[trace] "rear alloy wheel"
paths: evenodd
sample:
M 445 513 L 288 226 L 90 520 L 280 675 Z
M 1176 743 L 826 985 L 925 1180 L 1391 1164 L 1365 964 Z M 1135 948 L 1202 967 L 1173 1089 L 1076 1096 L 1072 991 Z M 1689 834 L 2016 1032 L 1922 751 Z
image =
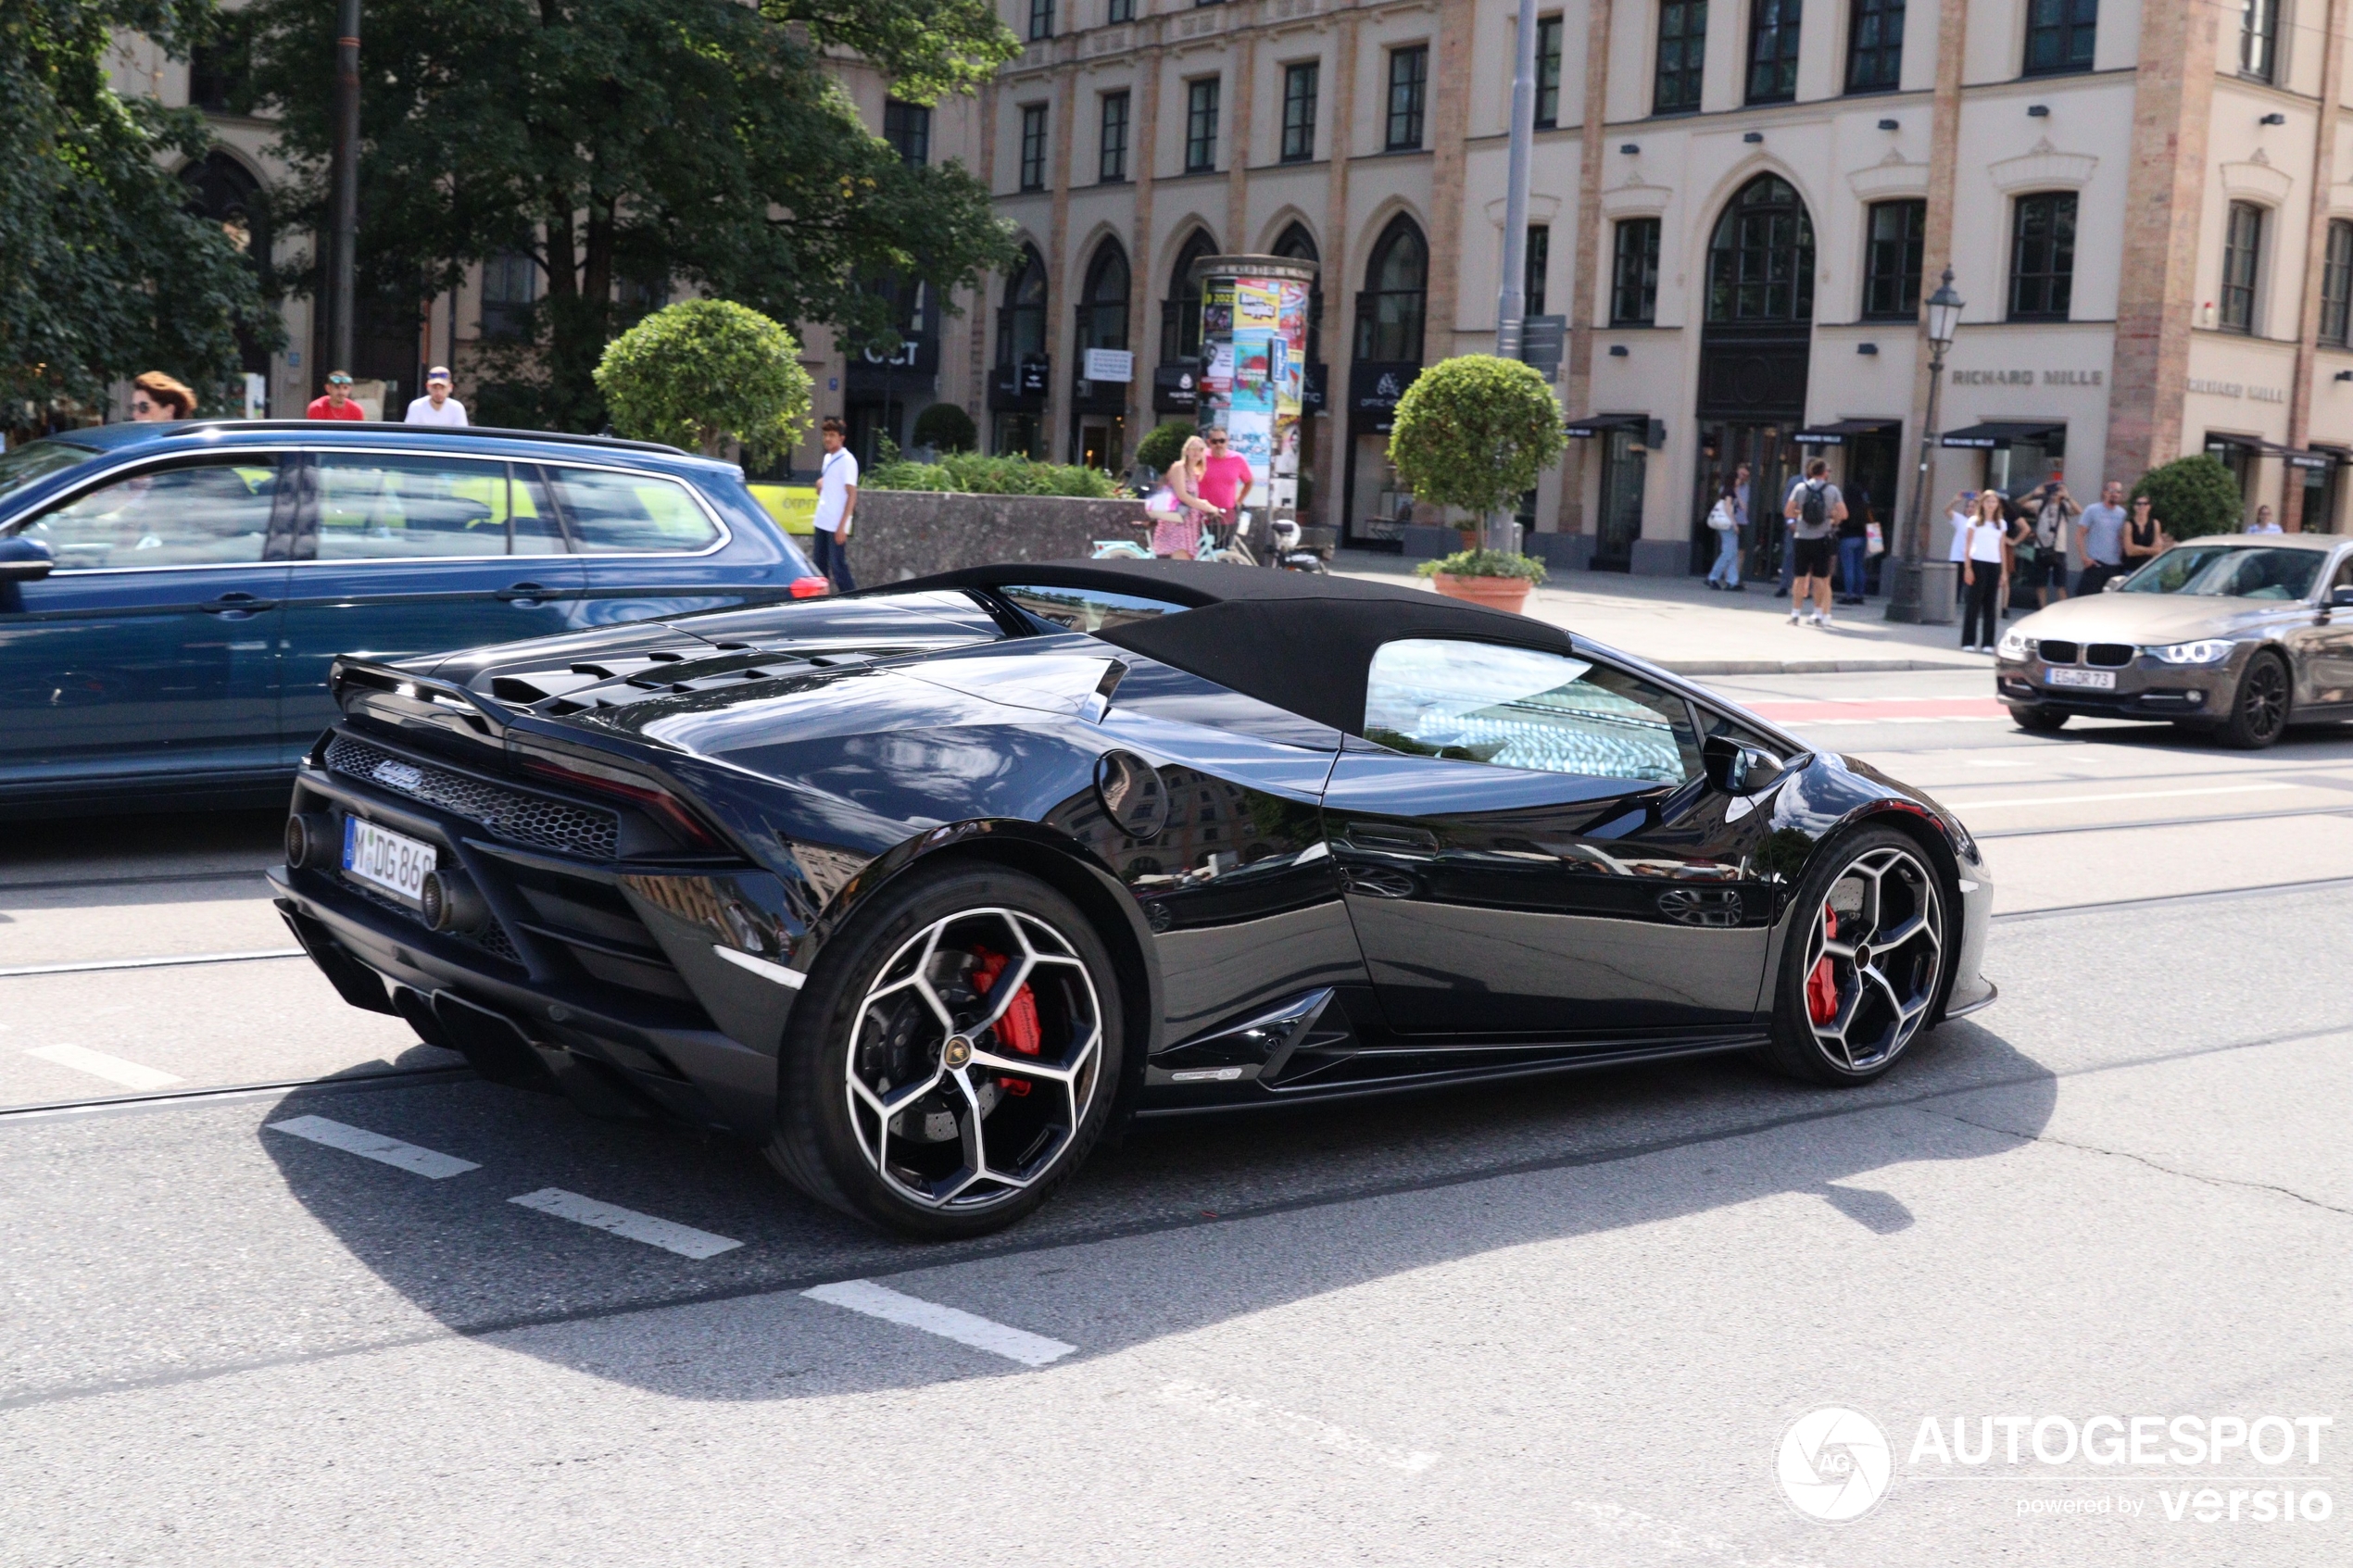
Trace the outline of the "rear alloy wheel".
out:
M 2226 745 L 2244 749 L 2264 749 L 2278 740 L 2284 730 L 2290 709 L 2291 684 L 2287 669 L 2276 653 L 2259 652 L 2251 660 L 2233 697 L 2230 716 L 2220 733 Z
M 2019 728 L 2034 733 L 2050 733 L 2058 731 L 2068 722 L 2070 716 L 2066 711 L 2040 706 L 2013 705 L 2008 709 L 2012 719 Z
M 1013 872 L 970 871 L 920 878 L 840 937 L 857 944 L 848 964 L 826 964 L 797 1003 L 781 1073 L 784 1101 L 770 1157 L 792 1182 L 820 1200 L 911 1235 L 937 1238 L 975 1236 L 1003 1227 L 1037 1207 L 1082 1160 L 1101 1132 L 1116 1087 L 1121 1060 L 1117 984 L 1105 948 L 1078 910 L 1048 886 Z
M 1793 1076 L 1835 1085 L 1865 1084 L 1884 1073 L 1914 1040 L 1931 1014 L 1944 972 L 1949 927 L 1945 890 L 1915 840 L 1890 829 L 1856 835 L 1806 878 L 1800 888 L 1794 924 L 1786 944 L 1767 1056 L 1773 1065 Z

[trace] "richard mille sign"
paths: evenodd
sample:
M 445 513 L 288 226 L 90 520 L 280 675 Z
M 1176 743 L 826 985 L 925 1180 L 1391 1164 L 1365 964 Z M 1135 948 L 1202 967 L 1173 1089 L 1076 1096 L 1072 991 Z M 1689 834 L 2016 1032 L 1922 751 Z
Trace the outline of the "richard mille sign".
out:
M 2193 394 L 2233 398 L 2242 398 L 2274 403 L 2286 403 L 2285 390 L 2229 382 L 2188 377 L 2185 387 Z
M 1954 384 L 1963 386 L 2027 385 L 2098 387 L 2104 385 L 2105 372 L 2100 370 L 2014 369 L 2010 370 L 1957 370 L 1951 373 Z

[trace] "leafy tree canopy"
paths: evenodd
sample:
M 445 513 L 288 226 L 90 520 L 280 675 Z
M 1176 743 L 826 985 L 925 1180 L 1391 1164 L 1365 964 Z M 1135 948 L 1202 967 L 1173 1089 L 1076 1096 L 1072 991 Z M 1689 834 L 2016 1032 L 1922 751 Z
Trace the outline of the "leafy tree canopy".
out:
M 46 408 L 102 403 L 110 383 L 149 370 L 166 370 L 213 401 L 239 365 L 238 327 L 272 345 L 278 329 L 236 238 L 188 210 L 189 192 L 170 169 L 202 155 L 209 144 L 200 115 L 116 94 L 107 84 L 105 63 L 116 29 L 140 31 L 182 56 L 206 37 L 214 21 L 211 0 L 11 0 L 0 8 L 0 392 L 7 424 L 36 424 Z
M 755 459 L 790 451 L 806 427 L 812 380 L 799 362 L 799 345 L 785 327 L 757 311 L 729 301 L 700 299 L 678 303 L 648 316 L 608 345 L 593 378 L 609 404 L 615 431 L 632 438 L 670 442 L 721 457 L 733 440 Z
M 761 8 L 731 0 L 370 0 L 363 36 L 359 268 L 363 287 L 422 295 L 453 286 L 468 264 L 507 252 L 532 257 L 542 282 L 526 337 L 507 358 L 526 406 L 498 410 L 500 417 L 592 429 L 605 417 L 592 372 L 615 329 L 657 304 L 671 286 L 741 301 L 782 321 L 836 323 L 862 342 L 896 347 L 898 279 L 953 291 L 1010 257 L 1007 232 L 980 184 L 959 165 L 911 167 L 864 128 L 823 56 L 829 47 L 855 48 L 897 78 L 900 96 L 922 98 L 972 84 L 1019 47 L 985 0 L 771 0 Z M 257 0 L 249 93 L 283 123 L 282 149 L 300 176 L 294 220 L 318 233 L 330 143 L 334 6 L 313 0 Z
M 1417 500 L 1462 508 L 1482 518 L 1512 505 L 1560 455 L 1565 442 L 1563 411 L 1541 374 L 1525 363 L 1485 355 L 1467 355 L 1447 359 L 1423 371 L 1408 388 L 1396 408 L 1389 455 L 1399 474 Z
M 1174 419 L 1156 425 L 1138 445 L 1136 456 L 1139 462 L 1156 475 L 1164 473 L 1181 457 L 1184 445 L 1198 433 L 1194 421 Z
M 913 430 L 915 445 L 931 446 L 940 453 L 970 452 L 976 447 L 977 431 L 974 420 L 961 406 L 948 402 L 935 402 L 925 408 L 917 417 Z
M 2233 532 L 2241 525 L 2244 499 L 2237 479 L 2217 457 L 2198 452 L 2145 472 L 2132 489 L 2133 498 L 2146 494 L 2152 500 L 2152 515 L 2177 539 Z

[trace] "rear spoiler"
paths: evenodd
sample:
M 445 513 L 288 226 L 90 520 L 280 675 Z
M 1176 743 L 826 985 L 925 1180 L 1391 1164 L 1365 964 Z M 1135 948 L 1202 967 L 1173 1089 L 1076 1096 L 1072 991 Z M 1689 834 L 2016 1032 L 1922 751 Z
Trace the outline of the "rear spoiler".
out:
M 414 673 L 396 666 L 345 657 L 335 660 L 330 671 L 330 695 L 347 717 L 363 709 L 377 718 L 396 725 L 418 725 L 448 731 L 467 737 L 503 743 L 513 710 L 457 683 Z

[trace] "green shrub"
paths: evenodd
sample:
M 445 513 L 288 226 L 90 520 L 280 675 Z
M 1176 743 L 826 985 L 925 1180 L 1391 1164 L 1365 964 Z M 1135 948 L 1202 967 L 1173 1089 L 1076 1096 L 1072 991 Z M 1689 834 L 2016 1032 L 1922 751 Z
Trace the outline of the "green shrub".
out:
M 1462 508 L 1483 520 L 1514 505 L 1560 457 L 1565 442 L 1563 411 L 1541 374 L 1524 363 L 1484 354 L 1448 358 L 1422 371 L 1398 403 L 1389 453 L 1401 481 L 1418 501 Z
M 1117 498 L 1125 494 L 1114 476 L 1082 467 L 1032 462 L 1023 456 L 990 457 L 974 453 L 950 453 L 931 465 L 900 461 L 876 466 L 862 483 L 873 489 L 944 491 L 983 494 Z
M 799 345 L 784 326 L 756 310 L 726 300 L 695 298 L 656 311 L 607 345 L 593 381 L 607 401 L 614 431 L 628 437 L 666 442 L 719 457 L 732 438 L 754 459 L 791 449 L 807 423 L 812 380 L 799 362 Z
M 961 406 L 947 402 L 937 402 L 924 408 L 915 420 L 912 438 L 916 445 L 928 445 L 944 454 L 974 451 L 977 444 L 977 432 L 974 420 Z
M 2152 500 L 2152 514 L 2177 540 L 2236 531 L 2241 524 L 2245 500 L 2237 480 L 2218 458 L 2201 453 L 2182 458 L 2143 474 L 2131 492 L 2133 497 L 2147 495 Z
M 1541 583 L 1548 574 L 1542 562 L 1531 558 L 1504 551 L 1477 549 L 1461 551 L 1441 558 L 1422 561 L 1416 569 L 1417 574 L 1425 577 L 1437 575 L 1526 578 L 1532 583 Z
M 1197 433 L 1196 425 L 1190 420 L 1176 420 L 1164 422 L 1154 427 L 1139 444 L 1136 454 L 1138 462 L 1155 474 L 1163 474 L 1178 461 L 1185 443 Z

